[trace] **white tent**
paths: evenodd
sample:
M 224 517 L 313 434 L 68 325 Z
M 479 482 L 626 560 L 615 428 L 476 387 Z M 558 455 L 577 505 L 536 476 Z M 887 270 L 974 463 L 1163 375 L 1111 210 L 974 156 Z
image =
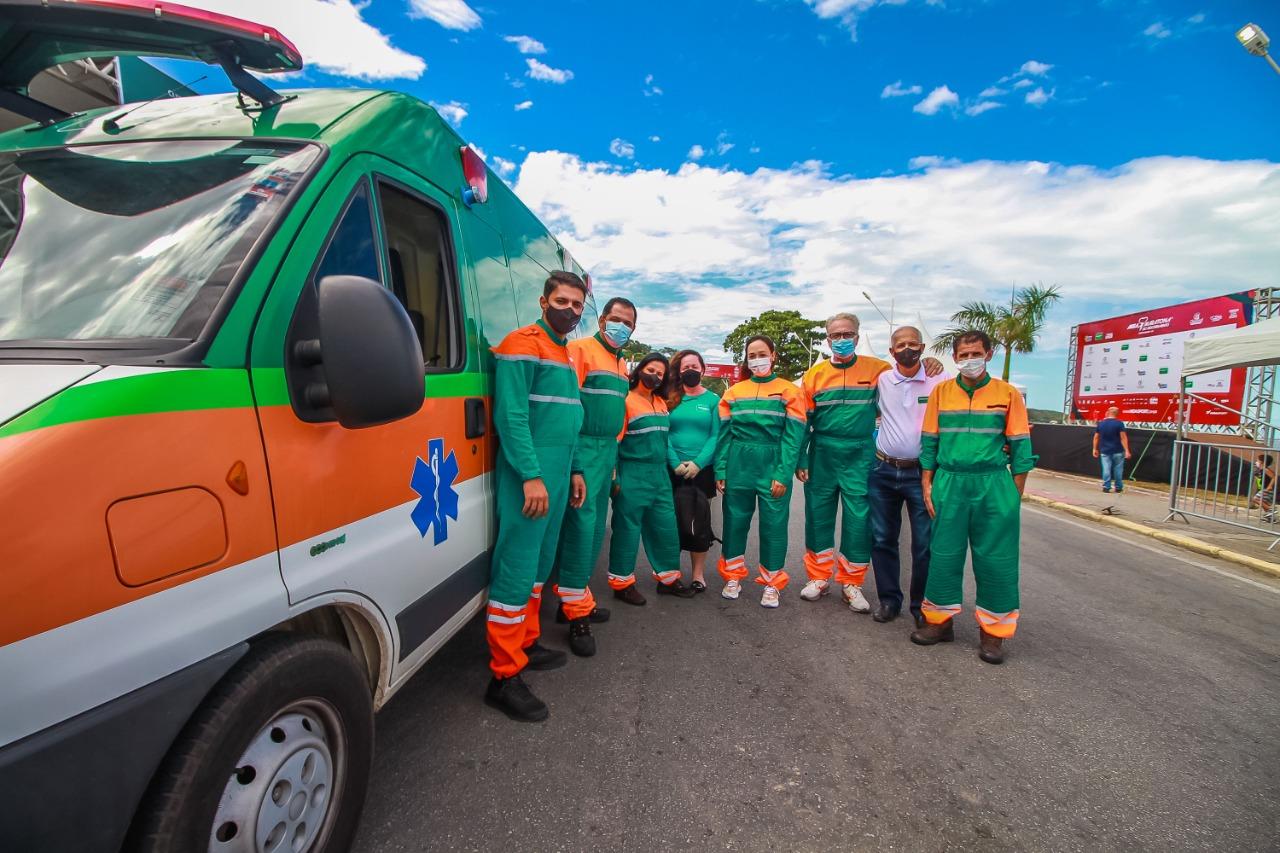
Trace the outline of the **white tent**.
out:
M 1184 347 L 1182 375 L 1189 376 L 1228 368 L 1249 367 L 1280 364 L 1280 318 L 1275 318 L 1210 337 L 1188 341 Z

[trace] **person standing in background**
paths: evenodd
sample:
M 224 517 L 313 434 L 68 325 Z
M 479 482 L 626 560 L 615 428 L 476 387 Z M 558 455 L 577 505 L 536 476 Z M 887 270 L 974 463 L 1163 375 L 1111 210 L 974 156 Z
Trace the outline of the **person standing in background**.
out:
M 734 601 L 741 594 L 741 582 L 748 574 L 745 552 L 752 518 L 759 505 L 760 562 L 757 583 L 764 586 L 761 605 L 768 608 L 779 607 L 780 593 L 790 578 L 785 570 L 792 479 L 807 426 L 802 391 L 792 382 L 775 375 L 776 348 L 771 338 L 757 334 L 746 341 L 744 379 L 729 388 L 719 405 L 721 424 L 715 459 L 717 489 L 723 494 L 724 536 L 718 570 L 725 584 L 720 595 Z
M 721 398 L 701 385 L 706 367 L 702 356 L 694 350 L 682 350 L 671 361 L 673 377 L 667 397 L 670 427 L 668 456 L 681 549 L 690 552 L 692 568 L 691 588 L 698 594 L 706 590 L 705 573 L 708 551 L 714 538 L 710 500 L 715 497 L 714 457 L 720 426 L 718 407 Z
M 868 486 L 872 529 L 872 563 L 879 602 L 872 619 L 883 624 L 898 617 L 904 600 L 900 582 L 900 538 L 903 504 L 907 509 L 911 532 L 911 573 L 909 608 L 918 629 L 924 625 L 921 609 L 929 570 L 932 523 L 923 498 L 920 463 L 921 434 L 927 402 L 933 388 L 952 377 L 944 372 L 928 377 L 921 361 L 925 347 L 919 329 L 904 325 L 893 332 L 890 352 L 897 366 L 878 375 L 877 386 L 880 426 L 876 440 L 876 462 L 871 472 Z
M 1093 439 L 1092 451 L 1094 458 L 1100 459 L 1102 476 L 1102 489 L 1104 493 L 1111 493 L 1113 480 L 1116 493 L 1123 493 L 1125 460 L 1131 458 L 1127 434 L 1124 422 L 1119 419 L 1119 409 L 1113 406 L 1107 410 L 1106 417 L 1098 422 Z

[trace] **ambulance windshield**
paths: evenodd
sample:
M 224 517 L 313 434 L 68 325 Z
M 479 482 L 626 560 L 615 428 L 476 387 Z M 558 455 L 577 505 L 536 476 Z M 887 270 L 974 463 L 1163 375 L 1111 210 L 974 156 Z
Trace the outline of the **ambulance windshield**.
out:
M 0 346 L 17 341 L 94 341 L 149 338 L 191 340 L 199 334 L 251 250 L 318 155 L 316 147 L 249 140 L 196 140 L 127 143 L 20 152 L 0 152 Z

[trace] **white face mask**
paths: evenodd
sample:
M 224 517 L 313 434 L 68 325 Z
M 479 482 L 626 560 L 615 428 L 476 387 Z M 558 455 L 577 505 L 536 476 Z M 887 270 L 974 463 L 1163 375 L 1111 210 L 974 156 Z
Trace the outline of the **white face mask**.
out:
M 760 357 L 756 358 L 748 359 L 747 363 L 749 371 L 758 376 L 768 376 L 772 371 L 772 363 L 770 358 L 766 357 Z
M 967 378 L 975 379 L 983 374 L 986 368 L 986 360 L 983 358 L 971 358 L 959 362 L 957 366 L 961 374 Z

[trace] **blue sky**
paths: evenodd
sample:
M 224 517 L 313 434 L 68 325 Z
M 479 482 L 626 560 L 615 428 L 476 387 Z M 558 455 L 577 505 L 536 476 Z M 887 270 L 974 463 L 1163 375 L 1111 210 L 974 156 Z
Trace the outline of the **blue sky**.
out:
M 1036 356 L 1015 358 L 1015 379 L 1028 385 L 1032 406 L 1060 407 L 1069 324 L 1280 281 L 1280 167 L 1280 76 L 1238 47 L 1233 31 L 1250 20 L 1280 36 L 1280 7 L 1272 2 L 924 0 L 743 0 L 663 2 L 376 0 L 362 7 L 345 0 L 208 0 L 204 5 L 276 25 L 300 46 L 310 66 L 292 85 L 365 85 L 407 91 L 435 104 L 595 272 L 599 292 L 628 294 L 642 305 L 640 339 L 714 349 L 733 324 L 765 307 L 798 308 L 814 318 L 847 307 L 863 315 L 871 345 L 881 350 L 888 330 L 860 294 L 866 290 L 884 309 L 939 330 L 962 300 L 1003 298 L 1014 285 L 1059 283 L 1065 294 Z M 179 79 L 203 73 L 168 65 Z

